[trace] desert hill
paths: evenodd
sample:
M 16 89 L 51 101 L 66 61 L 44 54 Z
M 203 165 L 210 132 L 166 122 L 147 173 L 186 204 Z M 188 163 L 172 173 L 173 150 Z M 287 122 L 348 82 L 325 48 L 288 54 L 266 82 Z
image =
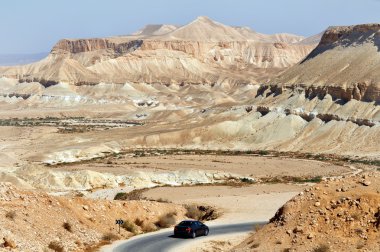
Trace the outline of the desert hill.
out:
M 247 251 L 379 251 L 380 226 L 379 189 L 379 173 L 370 173 L 349 178 L 326 181 L 310 189 L 307 189 L 281 207 L 268 224 L 236 248 L 234 252 Z
M 308 94 L 312 96 L 322 96 L 327 93 L 333 96 L 334 99 L 340 99 L 347 101 L 351 99 L 380 102 L 380 24 L 365 24 L 363 25 L 336 27 L 330 27 L 324 34 L 319 44 L 303 61 L 287 70 L 271 83 L 284 87 L 290 87 L 299 86 L 305 89 Z
M 139 36 L 156 36 L 165 34 L 175 30 L 179 27 L 174 25 L 157 24 L 155 25 L 146 25 L 145 27 L 138 31 L 132 34 L 132 35 Z
M 28 82 L 36 81 L 48 86 L 62 81 L 74 84 L 121 83 L 129 82 L 136 83 L 154 83 L 173 84 L 190 83 L 194 84 L 237 83 L 258 83 L 266 81 L 272 76 L 297 63 L 315 48 L 316 44 L 302 44 L 303 37 L 289 34 L 264 35 L 245 28 L 237 28 L 221 24 L 206 17 L 200 17 L 188 24 L 180 27 L 169 25 L 149 25 L 133 35 L 104 38 L 78 39 L 63 39 L 56 44 L 46 58 L 38 62 L 28 65 L 13 67 L 0 67 L 0 76 L 13 78 Z

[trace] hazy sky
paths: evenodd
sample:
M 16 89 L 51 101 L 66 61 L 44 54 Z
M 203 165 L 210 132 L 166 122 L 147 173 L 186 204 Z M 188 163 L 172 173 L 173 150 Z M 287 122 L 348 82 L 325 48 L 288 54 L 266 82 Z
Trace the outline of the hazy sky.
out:
M 248 26 L 257 31 L 268 34 L 282 32 L 293 33 L 308 36 L 318 33 L 331 25 L 344 25 L 374 22 L 380 22 L 380 0 L 222 0 L 92 0 L 3 0 L 0 4 L 0 53 L 26 53 L 47 52 L 61 38 L 101 37 L 105 36 L 129 34 L 137 30 L 146 24 L 157 24 L 162 23 L 183 25 L 200 16 L 207 16 L 225 24 L 239 26 Z

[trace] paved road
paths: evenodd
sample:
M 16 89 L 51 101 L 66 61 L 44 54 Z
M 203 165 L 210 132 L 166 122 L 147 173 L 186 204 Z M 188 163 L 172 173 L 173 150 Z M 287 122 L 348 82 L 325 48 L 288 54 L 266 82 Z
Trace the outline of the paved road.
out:
M 163 252 L 167 251 L 171 248 L 179 245 L 179 244 L 193 241 L 193 239 L 185 238 L 177 238 L 173 237 L 173 231 L 168 231 L 152 235 L 142 236 L 138 238 L 131 240 L 127 240 L 124 242 L 113 248 L 112 252 Z M 263 222 L 251 222 L 247 223 L 226 225 L 211 226 L 209 227 L 210 231 L 209 236 L 215 236 L 220 235 L 237 233 L 248 232 L 253 230 L 254 225 L 259 225 L 266 224 Z M 202 240 L 205 237 L 197 237 L 196 239 Z

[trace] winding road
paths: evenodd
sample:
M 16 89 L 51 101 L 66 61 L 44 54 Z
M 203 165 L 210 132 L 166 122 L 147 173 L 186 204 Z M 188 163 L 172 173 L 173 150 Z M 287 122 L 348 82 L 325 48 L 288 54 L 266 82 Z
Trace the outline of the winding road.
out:
M 177 238 L 173 237 L 173 231 L 169 230 L 171 231 L 159 232 L 156 234 L 150 234 L 138 236 L 133 239 L 127 240 L 120 242 L 113 246 L 104 250 L 104 251 L 121 252 L 161 252 L 168 251 L 172 248 L 187 243 L 194 241 L 193 239 L 185 238 Z M 225 235 L 239 233 L 249 232 L 253 230 L 255 225 L 262 225 L 266 222 L 250 222 L 246 223 L 223 225 L 213 225 L 209 226 L 210 233 L 208 237 L 212 236 Z M 201 237 L 197 237 L 196 240 L 202 240 L 206 238 L 203 236 Z

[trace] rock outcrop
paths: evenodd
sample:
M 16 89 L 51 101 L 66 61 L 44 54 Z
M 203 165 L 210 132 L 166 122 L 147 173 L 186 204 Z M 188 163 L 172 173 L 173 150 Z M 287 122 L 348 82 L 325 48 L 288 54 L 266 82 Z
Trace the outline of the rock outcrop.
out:
M 306 189 L 288 202 L 277 212 L 270 222 L 233 250 L 237 252 L 244 251 L 252 251 L 252 247 L 256 251 L 353 251 L 363 249 L 367 251 L 378 251 L 380 246 L 379 237 L 380 222 L 379 195 L 379 172 L 340 179 L 333 179 L 329 181 L 325 181 L 310 189 Z
M 339 27 L 330 27 L 323 35 L 319 44 L 303 61 L 287 70 L 277 78 L 269 82 L 283 89 L 303 89 L 306 96 L 318 97 L 322 97 L 326 94 L 330 94 L 335 99 L 345 102 L 353 99 L 370 102 L 373 101 L 380 103 L 380 61 L 380 24 L 366 24 L 362 25 Z

